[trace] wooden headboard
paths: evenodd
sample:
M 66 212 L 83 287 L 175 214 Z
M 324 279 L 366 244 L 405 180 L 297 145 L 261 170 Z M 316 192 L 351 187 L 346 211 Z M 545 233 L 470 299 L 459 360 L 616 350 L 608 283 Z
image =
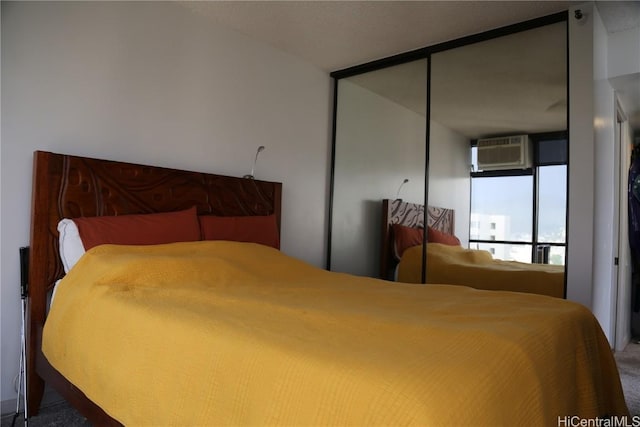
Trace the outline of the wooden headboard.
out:
M 392 229 L 392 224 L 398 224 L 414 228 L 424 228 L 424 205 L 404 202 L 400 199 L 391 200 L 389 199 L 383 199 L 382 204 L 382 217 L 381 230 L 382 228 L 381 248 L 380 277 L 384 279 L 393 280 L 395 266 L 398 262 L 395 258 L 393 248 L 394 243 Z M 427 225 L 435 229 L 450 234 L 455 234 L 455 210 L 432 206 L 427 206 Z
M 280 230 L 282 184 L 280 183 L 194 172 L 36 151 L 34 156 L 29 276 L 28 339 L 29 408 L 37 408 L 42 394 L 43 382 L 35 373 L 36 358 L 40 352 L 39 332 L 45 322 L 47 294 L 57 280 L 63 276 L 63 269 L 58 252 L 58 238 L 57 225 L 60 219 L 73 217 L 133 214 L 176 211 L 196 206 L 199 214 L 213 214 L 222 216 L 275 215 Z

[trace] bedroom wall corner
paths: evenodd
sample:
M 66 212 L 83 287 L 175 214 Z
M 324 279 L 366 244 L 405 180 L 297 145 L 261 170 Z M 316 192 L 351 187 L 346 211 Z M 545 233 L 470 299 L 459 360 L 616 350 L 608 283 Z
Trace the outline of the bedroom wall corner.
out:
M 594 113 L 593 40 L 594 36 L 593 17 L 594 3 L 588 2 L 569 8 L 569 132 L 570 136 L 569 157 L 568 203 L 569 207 L 567 238 L 568 244 L 567 267 L 567 299 L 580 303 L 592 309 L 593 273 L 591 268 L 593 264 L 594 192 L 594 136 L 593 123 Z M 577 9 L 582 11 L 584 17 L 580 20 L 575 19 L 574 14 Z
M 615 223 L 614 196 L 615 186 L 615 93 L 609 79 L 610 73 L 619 68 L 619 61 L 609 56 L 610 37 L 593 2 L 589 2 L 572 7 L 569 11 L 570 119 L 569 190 L 569 223 L 568 234 L 569 254 L 567 268 L 567 298 L 591 308 L 613 348 L 615 342 L 617 289 L 615 285 L 616 269 L 614 263 L 618 244 Z M 573 14 L 579 8 L 584 18 L 577 20 Z
M 2 71 L 0 185 L 0 250 L 1 380 L 0 397 L 3 413 L 14 396 L 13 379 L 18 370 L 20 313 L 18 248 L 28 244 L 33 150 L 40 150 L 236 176 L 249 173 L 257 147 L 264 144 L 255 172 L 258 179 L 283 182 L 282 251 L 322 268 L 325 264 L 327 184 L 331 121 L 331 80 L 328 73 L 303 60 L 219 25 L 175 2 L 1 2 L 1 7 Z
M 619 219 L 615 214 L 614 206 L 617 200 L 615 193 L 615 140 L 614 129 L 616 121 L 615 114 L 615 100 L 614 91 L 607 78 L 608 52 L 608 35 L 597 9 L 593 8 L 594 32 L 594 66 L 594 154 L 595 158 L 594 171 L 594 242 L 592 310 L 599 321 L 609 341 L 613 346 L 615 334 L 615 309 L 617 293 L 617 280 L 613 280 L 617 268 L 614 264 L 614 258 L 617 254 L 618 237 L 616 223 Z

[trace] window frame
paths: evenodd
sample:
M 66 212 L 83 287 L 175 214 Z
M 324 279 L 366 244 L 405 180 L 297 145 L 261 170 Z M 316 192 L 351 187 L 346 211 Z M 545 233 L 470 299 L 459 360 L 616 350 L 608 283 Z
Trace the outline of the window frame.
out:
M 475 171 L 471 168 L 470 175 L 471 183 L 473 179 L 486 178 L 526 176 L 532 176 L 533 193 L 532 210 L 532 238 L 530 242 L 501 240 L 474 239 L 469 236 L 469 247 L 472 243 L 491 244 L 531 245 L 531 263 L 537 262 L 538 247 L 545 246 L 549 246 L 564 247 L 566 255 L 567 241 L 567 237 L 565 233 L 564 243 L 556 242 L 548 242 L 540 241 L 538 235 L 539 207 L 539 182 L 538 175 L 539 167 L 550 166 L 568 165 L 568 131 L 556 131 L 552 132 L 537 133 L 529 135 L 530 141 L 533 146 L 533 152 L 532 167 L 524 169 L 513 169 L 489 171 Z M 564 161 L 539 162 L 539 157 L 538 144 L 542 141 L 548 141 L 551 140 L 564 140 L 567 152 Z M 477 146 L 477 139 L 473 139 L 470 144 L 470 149 Z M 473 183 L 470 186 L 470 198 L 473 193 Z M 565 189 L 565 194 L 568 194 L 568 189 Z M 565 204 L 569 201 L 567 196 Z M 565 206 L 565 217 L 567 211 Z

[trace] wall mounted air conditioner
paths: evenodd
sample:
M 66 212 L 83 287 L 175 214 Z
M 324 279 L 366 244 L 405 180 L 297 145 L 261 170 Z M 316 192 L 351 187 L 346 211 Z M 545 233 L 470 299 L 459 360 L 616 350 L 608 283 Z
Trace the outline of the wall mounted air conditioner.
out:
M 477 157 L 478 169 L 482 171 L 513 169 L 524 169 L 532 167 L 532 147 L 527 135 L 511 136 L 480 139 L 477 142 Z

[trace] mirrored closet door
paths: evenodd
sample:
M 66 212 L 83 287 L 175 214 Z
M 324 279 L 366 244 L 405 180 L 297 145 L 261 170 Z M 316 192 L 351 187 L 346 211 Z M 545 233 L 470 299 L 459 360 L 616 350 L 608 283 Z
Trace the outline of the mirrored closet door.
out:
M 554 272 L 553 296 L 564 297 L 565 289 L 568 148 L 567 13 L 562 13 L 428 47 L 332 74 L 337 86 L 328 266 L 332 270 L 411 283 L 444 283 L 473 285 L 458 278 L 437 277 L 429 259 L 454 257 L 451 253 L 434 255 L 434 243 L 475 251 L 470 258 L 521 263 L 520 268 Z M 494 289 L 475 280 L 475 275 L 467 275 L 476 287 Z
M 553 281 L 545 292 L 561 297 L 564 293 L 564 264 L 566 249 L 567 167 L 567 22 L 558 22 L 528 30 L 431 54 L 431 112 L 430 129 L 429 204 L 455 209 L 455 233 L 463 247 L 489 252 L 494 259 L 529 264 L 558 264 L 548 268 Z M 426 283 L 442 281 L 442 275 L 428 274 Z
M 384 222 L 383 204 L 398 215 L 404 215 L 415 224 L 422 223 L 423 217 L 420 208 L 424 205 L 426 140 L 427 60 L 423 59 L 336 80 L 337 92 L 335 130 L 329 265 L 331 270 L 365 276 L 393 278 L 396 257 L 391 246 L 387 246 L 388 252 L 384 256 L 382 245 L 389 231 Z

